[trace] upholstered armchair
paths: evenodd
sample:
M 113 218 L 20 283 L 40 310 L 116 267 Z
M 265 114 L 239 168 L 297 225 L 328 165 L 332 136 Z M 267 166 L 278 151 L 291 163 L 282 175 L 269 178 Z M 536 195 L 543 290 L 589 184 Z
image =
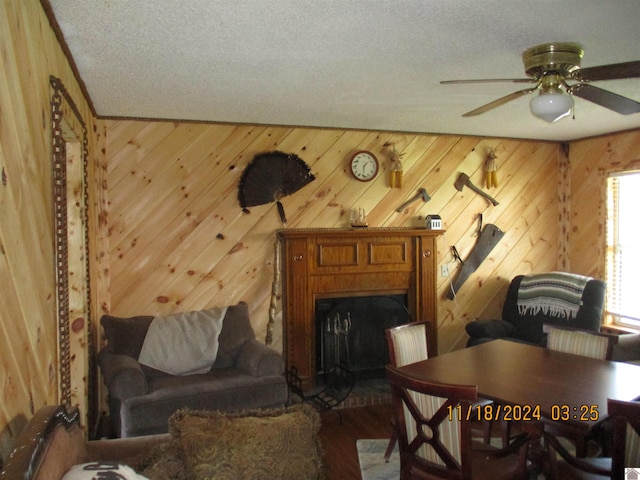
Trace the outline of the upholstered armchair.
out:
M 257 340 L 250 322 L 247 303 L 241 302 L 236 305 L 215 309 L 176 315 L 184 318 L 143 316 L 122 318 L 105 315 L 100 319 L 109 343 L 99 352 L 98 361 L 108 390 L 110 414 L 115 435 L 119 437 L 132 437 L 168 432 L 168 418 L 177 410 L 183 408 L 226 411 L 249 409 L 283 407 L 288 399 L 288 390 L 284 373 L 284 363 L 281 354 Z M 165 320 L 165 329 L 179 323 L 186 335 L 183 339 L 181 331 L 159 330 L 156 326 L 158 319 Z M 182 338 L 183 343 L 149 345 L 155 336 L 162 340 L 172 340 L 174 336 Z M 184 341 L 191 334 L 191 345 Z M 158 347 L 154 359 L 154 346 Z M 176 349 L 175 344 L 183 346 Z
M 471 346 L 498 338 L 504 338 L 542 346 L 546 345 L 545 325 L 558 326 L 590 331 L 599 331 L 602 321 L 605 297 L 605 283 L 601 280 L 560 272 L 514 277 L 509 285 L 503 306 L 501 319 L 481 320 L 472 321 L 466 325 L 466 332 L 470 336 L 466 346 Z

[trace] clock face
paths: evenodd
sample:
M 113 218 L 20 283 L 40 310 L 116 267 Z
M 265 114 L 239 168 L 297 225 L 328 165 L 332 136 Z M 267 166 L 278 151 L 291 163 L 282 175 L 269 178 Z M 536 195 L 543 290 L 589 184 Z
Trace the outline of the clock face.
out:
M 352 175 L 358 180 L 363 181 L 370 181 L 374 179 L 378 172 L 379 167 L 377 159 L 372 153 L 364 151 L 357 152 L 352 158 L 350 165 Z

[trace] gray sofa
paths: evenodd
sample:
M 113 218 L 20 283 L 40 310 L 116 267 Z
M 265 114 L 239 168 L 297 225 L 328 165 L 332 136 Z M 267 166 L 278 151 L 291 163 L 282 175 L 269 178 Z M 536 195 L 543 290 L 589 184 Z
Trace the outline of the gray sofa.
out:
M 120 439 L 85 440 L 85 433 L 79 424 L 80 416 L 78 409 L 48 404 L 37 411 L 19 435 L 0 475 L 0 480 L 59 480 L 63 478 L 103 480 L 191 480 L 195 478 L 249 479 L 254 480 L 321 480 L 326 478 L 326 468 L 319 432 L 321 423 L 319 414 L 309 404 L 298 404 L 282 409 L 264 409 L 230 413 L 184 410 L 179 410 L 169 420 L 171 433 Z
M 138 362 L 145 338 L 153 317 L 145 316 L 122 318 L 105 315 L 101 318 L 108 344 L 98 353 L 98 361 L 108 393 L 111 422 L 114 435 L 120 437 L 130 437 L 163 433 L 167 432 L 169 417 L 177 410 L 183 408 L 226 411 L 263 408 L 275 408 L 284 406 L 289 396 L 284 371 L 284 363 L 281 354 L 256 339 L 250 322 L 247 303 L 241 302 L 227 308 L 219 335 L 219 348 L 212 367 L 208 372 L 188 375 L 172 375 L 153 369 Z

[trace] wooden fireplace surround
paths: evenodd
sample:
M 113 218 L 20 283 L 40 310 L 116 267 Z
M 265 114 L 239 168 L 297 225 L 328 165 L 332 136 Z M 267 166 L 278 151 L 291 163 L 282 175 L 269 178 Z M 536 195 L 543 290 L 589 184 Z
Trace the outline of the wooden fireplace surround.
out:
M 305 389 L 316 386 L 315 355 L 315 303 L 316 299 L 378 295 L 406 294 L 408 299 L 408 309 L 413 320 L 426 320 L 430 323 L 429 354 L 437 354 L 437 237 L 443 234 L 442 230 L 390 228 L 346 229 L 288 229 L 277 232 L 282 246 L 284 354 L 287 369 L 295 366 Z

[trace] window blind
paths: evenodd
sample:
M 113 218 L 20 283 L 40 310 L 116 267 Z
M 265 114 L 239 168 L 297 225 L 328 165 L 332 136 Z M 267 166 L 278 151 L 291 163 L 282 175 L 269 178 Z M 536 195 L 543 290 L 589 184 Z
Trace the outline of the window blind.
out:
M 640 248 L 638 240 L 640 230 L 637 211 L 640 200 L 640 172 L 629 175 L 613 175 L 608 178 L 607 183 L 606 281 L 607 285 L 607 312 L 616 323 L 629 324 L 640 327 L 640 278 L 638 274 L 640 266 Z

